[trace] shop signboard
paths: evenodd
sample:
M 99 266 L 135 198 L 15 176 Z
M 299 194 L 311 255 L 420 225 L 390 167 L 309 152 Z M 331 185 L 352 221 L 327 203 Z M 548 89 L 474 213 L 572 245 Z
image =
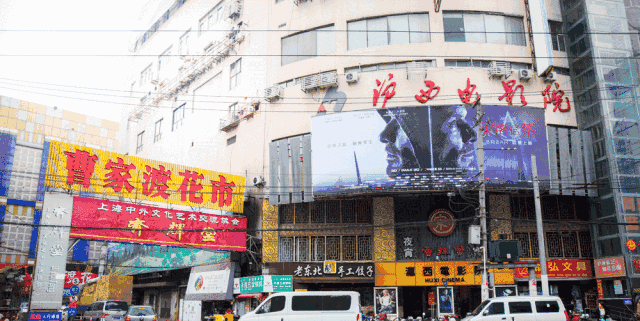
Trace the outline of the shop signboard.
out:
M 39 228 L 38 247 L 31 300 L 31 309 L 59 309 L 63 298 L 63 288 L 64 284 L 68 242 L 69 242 L 69 227 L 71 224 L 71 219 L 73 204 L 73 200 L 72 196 L 65 194 L 54 194 L 46 193 L 43 205 L 43 213 L 41 221 L 42 226 Z M 42 314 L 41 316 L 52 316 L 47 314 Z
M 230 261 L 230 253 L 228 252 L 213 250 L 203 250 L 192 248 L 187 248 L 141 244 L 129 243 L 120 243 L 110 242 L 108 249 L 106 270 L 108 274 L 129 275 L 182 268 L 190 266 L 224 263 Z
M 565 278 L 588 277 L 590 278 L 594 276 L 592 267 L 591 260 L 551 260 L 547 262 L 547 276 L 550 278 Z M 515 279 L 529 279 L 529 273 L 528 268 L 515 268 Z M 540 263 L 536 260 L 537 266 L 535 272 L 537 278 L 541 277 Z M 516 263 L 527 263 L 522 261 Z
M 45 182 L 45 186 L 113 196 L 196 207 L 201 207 L 238 213 L 243 213 L 245 186 L 245 176 L 236 175 L 145 159 L 56 141 L 52 141 L 50 145 Z
M 262 276 L 244 277 L 234 279 L 234 294 L 249 293 L 276 292 L 289 292 L 293 291 L 293 277 L 290 275 L 266 275 Z
M 71 237 L 87 239 L 188 247 L 242 251 L 246 251 L 246 235 L 247 219 L 243 218 L 177 210 L 105 200 L 80 197 L 75 197 L 73 207 L 73 215 Z
M 230 263 L 193 267 L 189 279 L 186 291 L 185 300 L 193 300 L 197 301 L 210 300 L 229 300 L 233 299 L 233 277 L 234 263 Z
M 615 280 L 613 281 L 614 289 L 614 294 L 619 295 L 623 294 L 623 291 L 622 284 L 621 280 Z
M 66 289 L 86 283 L 88 281 L 98 278 L 98 274 L 88 272 L 74 271 L 67 271 L 65 275 L 65 279 L 64 288 Z
M 62 317 L 62 313 L 60 312 L 40 312 L 36 313 L 29 313 L 28 320 L 31 321 L 61 321 Z
M 604 294 L 602 280 L 598 279 L 596 280 L 597 284 L 598 298 L 602 299 L 603 297 L 604 299 Z
M 480 285 L 481 279 L 481 272 L 475 267 L 481 262 L 461 261 L 445 261 L 443 262 L 409 262 L 387 263 L 375 263 L 375 270 L 376 271 L 375 282 L 376 286 L 437 286 Z M 513 284 L 514 280 L 513 270 L 509 269 L 488 269 L 495 274 L 495 284 Z
M 312 118 L 313 182 L 314 194 L 318 195 L 378 189 L 396 189 L 441 187 L 477 179 L 478 170 L 475 137 L 476 110 L 469 105 L 425 106 L 415 106 L 384 108 L 372 110 L 326 114 Z M 530 187 L 532 175 L 530 168 L 531 155 L 537 155 L 538 176 L 543 180 L 549 177 L 549 172 L 545 123 L 545 109 L 517 106 L 483 106 L 484 122 L 478 125 L 484 129 L 484 147 L 496 151 L 491 153 L 485 153 L 485 174 L 489 185 L 509 185 L 515 187 Z M 459 145 L 460 136 L 465 137 Z
M 202 321 L 201 315 L 202 311 L 202 301 L 194 300 L 181 300 L 182 305 L 180 309 L 182 316 L 179 320 L 190 321 Z
M 613 257 L 598 259 L 594 261 L 596 278 L 622 277 L 626 276 L 626 271 L 624 257 L 619 256 L 617 257 Z
M 335 269 L 336 273 L 324 273 L 323 263 L 303 263 L 269 263 L 269 268 L 273 267 L 278 275 L 291 275 L 295 278 L 374 278 L 374 267 L 373 263 L 353 263 L 335 262 Z

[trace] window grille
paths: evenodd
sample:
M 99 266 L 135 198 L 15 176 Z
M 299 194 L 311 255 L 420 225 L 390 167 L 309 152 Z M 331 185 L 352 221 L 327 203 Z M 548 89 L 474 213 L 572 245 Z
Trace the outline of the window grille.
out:
M 593 257 L 592 246 L 592 241 L 590 233 L 590 231 L 580 231 L 579 233 L 578 231 L 578 236 L 580 244 L 580 248 L 581 256 L 585 258 L 591 258 Z
M 316 261 L 316 262 L 325 260 L 325 237 L 323 236 L 312 236 L 311 239 L 311 261 Z
M 280 238 L 280 261 L 283 262 L 293 262 L 294 253 L 293 246 L 293 238 L 291 237 L 282 237 L 284 238 Z
M 539 257 L 539 248 L 538 243 L 539 245 L 537 233 L 531 233 L 530 236 L 531 256 L 534 257 Z
M 311 223 L 325 223 L 325 202 L 321 201 L 315 201 L 310 204 L 311 208 Z
M 329 260 L 340 260 L 340 237 L 338 236 L 327 236 L 326 239 L 326 259 Z
M 564 251 L 564 257 L 571 258 L 579 257 L 580 256 L 578 243 L 577 233 L 575 232 L 571 232 L 570 234 L 566 236 L 562 236 L 562 239 Z
M 549 257 L 554 258 L 563 257 L 563 249 L 561 241 L 561 238 L 559 234 L 555 232 L 547 232 L 546 235 L 546 239 L 548 254 Z
M 309 203 L 297 203 L 299 204 L 295 204 L 295 223 L 308 223 L 309 221 Z
M 371 200 L 358 200 L 356 204 L 357 219 L 358 223 L 371 223 L 372 221 L 372 205 Z
M 296 245 L 297 262 L 304 262 L 309 261 L 309 241 L 308 237 L 295 237 Z
M 362 261 L 367 260 L 372 260 L 373 256 L 372 255 L 372 240 L 371 236 L 358 236 L 357 241 L 358 239 L 358 260 Z
M 343 200 L 341 205 L 342 211 L 342 223 L 355 223 L 356 221 L 355 201 L 353 200 Z
M 529 241 L 529 233 L 514 233 L 514 235 L 515 239 L 519 241 L 521 243 L 522 251 L 522 257 L 525 258 L 531 258 L 531 249 Z
M 345 261 L 353 261 L 357 260 L 357 251 L 356 236 L 343 236 L 342 239 L 342 260 Z
M 559 213 L 560 219 L 575 219 L 574 204 L 574 200 L 570 197 L 560 197 L 559 200 Z
M 280 223 L 283 224 L 289 224 L 294 223 L 294 213 L 293 208 L 294 210 L 293 204 L 286 204 L 280 206 Z
M 558 218 L 558 212 L 557 197 L 555 196 L 551 196 L 547 197 L 541 198 L 542 202 L 542 211 L 543 219 L 548 220 L 557 220 Z
M 327 217 L 326 219 L 327 223 L 340 223 L 340 205 L 339 201 L 327 201 L 327 209 L 326 207 L 327 213 Z

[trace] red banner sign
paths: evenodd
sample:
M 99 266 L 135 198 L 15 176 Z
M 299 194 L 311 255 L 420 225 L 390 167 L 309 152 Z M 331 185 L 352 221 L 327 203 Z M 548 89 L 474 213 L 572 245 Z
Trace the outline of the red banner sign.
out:
M 549 278 L 560 278 L 583 277 L 593 277 L 592 265 L 590 260 L 551 260 L 547 262 L 547 274 Z M 529 279 L 529 273 L 527 268 L 515 268 L 515 279 Z M 541 274 L 540 263 L 536 261 L 538 265 L 535 269 L 536 277 L 540 278 Z M 523 261 L 518 263 L 524 263 Z
M 67 271 L 65 275 L 65 281 L 64 288 L 69 288 L 83 284 L 92 279 L 98 278 L 98 274 L 94 274 L 89 272 L 71 271 Z
M 243 218 L 176 210 L 104 200 L 79 197 L 74 198 L 71 236 L 76 238 L 161 245 L 244 251 L 246 250 L 246 237 L 247 219 Z
M 600 299 L 604 298 L 603 288 L 602 281 L 603 280 L 598 279 L 596 280 L 597 284 L 598 298 Z

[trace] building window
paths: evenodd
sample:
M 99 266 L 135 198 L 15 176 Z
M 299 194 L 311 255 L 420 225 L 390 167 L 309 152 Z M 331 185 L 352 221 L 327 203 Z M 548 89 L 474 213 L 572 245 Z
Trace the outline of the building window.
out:
M 137 135 L 137 142 L 136 153 L 138 153 L 142 151 L 143 149 L 143 138 L 144 132 L 145 131 L 141 132 Z
M 235 88 L 238 84 L 241 71 L 241 58 L 231 64 L 230 69 L 230 89 L 231 89 Z
M 279 211 L 280 224 L 305 224 L 310 223 L 314 224 L 347 223 L 372 223 L 372 203 L 370 199 L 362 199 L 352 200 L 346 199 L 344 200 L 316 201 L 309 203 L 289 204 L 281 205 Z
M 398 44 L 430 42 L 429 14 L 410 14 L 408 15 L 398 15 L 348 22 L 347 26 L 348 32 L 348 50 Z
M 545 233 L 545 243 L 547 247 L 547 256 L 550 258 L 592 258 L 593 254 L 591 242 L 592 240 L 589 231 L 554 231 Z M 521 243 L 523 254 L 522 258 L 535 258 L 539 256 L 538 245 L 538 237 L 536 232 L 524 232 L 522 233 L 514 233 L 514 237 Z
M 147 85 L 145 84 L 149 83 L 152 78 L 152 69 L 151 71 L 152 65 L 150 64 L 149 66 L 144 69 L 141 73 L 140 80 L 140 86 Z
M 560 51 L 566 51 L 563 31 L 562 30 L 562 24 L 561 22 L 549 21 L 549 27 L 553 50 Z
M 344 236 L 317 236 L 281 237 L 279 246 L 280 250 L 280 262 L 303 262 L 308 261 L 317 262 L 321 262 L 325 260 L 354 261 L 369 261 L 373 260 L 372 235 L 346 235 Z
M 162 53 L 158 58 L 158 71 L 162 70 L 162 68 L 168 65 L 170 61 L 171 57 L 171 47 L 170 47 Z
M 470 42 L 489 43 L 504 44 L 524 46 L 526 45 L 522 18 L 478 13 L 444 13 L 443 17 L 445 42 Z
M 182 126 L 183 121 L 185 114 L 185 105 L 187 104 L 184 104 L 179 107 L 175 109 L 174 109 L 173 113 L 172 126 L 172 131 L 175 131 L 178 127 Z
M 300 33 L 290 36 L 281 39 L 281 50 L 282 54 L 281 61 L 281 65 L 285 65 L 302 60 L 308 59 L 317 56 L 330 55 L 334 53 L 335 49 L 335 34 L 333 26 L 329 26 Z
M 218 22 L 222 20 L 222 16 L 224 7 L 224 3 L 220 2 L 219 4 L 210 11 L 203 17 L 199 20 L 199 35 L 202 35 L 203 31 L 213 30 L 215 26 Z
M 187 55 L 189 52 L 189 38 L 191 30 L 189 30 L 186 32 L 180 37 L 179 42 L 179 55 Z
M 160 140 L 161 138 L 161 127 L 163 119 L 159 119 L 155 124 L 154 142 L 154 143 Z

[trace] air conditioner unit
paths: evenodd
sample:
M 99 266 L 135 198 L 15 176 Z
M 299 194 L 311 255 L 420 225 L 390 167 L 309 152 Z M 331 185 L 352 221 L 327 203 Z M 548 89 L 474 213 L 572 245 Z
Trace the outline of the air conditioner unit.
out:
M 228 17 L 230 18 L 234 18 L 237 16 L 239 16 L 240 10 L 240 2 L 238 1 L 234 1 L 232 2 L 231 2 L 228 8 Z
M 359 75 L 357 71 L 350 71 L 345 74 L 345 78 L 347 83 L 356 83 L 359 79 Z
M 548 82 L 552 83 L 557 81 L 557 73 L 555 72 L 549 72 L 545 78 L 544 79 L 545 82 Z
M 273 87 L 266 88 L 265 91 L 265 99 L 268 101 L 272 101 L 282 97 L 282 88 L 279 86 L 271 86 Z
M 533 72 L 532 70 L 524 69 L 520 69 L 518 73 L 519 79 L 522 80 L 529 80 L 533 78 Z
M 262 176 L 255 176 L 253 179 L 253 185 L 259 187 L 260 187 L 264 186 L 265 182 L 264 177 Z
M 498 77 L 507 76 L 511 74 L 511 66 L 509 62 L 504 62 L 492 61 L 490 64 L 489 72 L 489 76 L 492 77 Z
M 302 77 L 300 81 L 302 85 L 301 88 L 304 92 L 308 92 L 314 90 L 336 86 L 338 85 L 338 76 L 336 71 L 331 71 L 318 74 Z

